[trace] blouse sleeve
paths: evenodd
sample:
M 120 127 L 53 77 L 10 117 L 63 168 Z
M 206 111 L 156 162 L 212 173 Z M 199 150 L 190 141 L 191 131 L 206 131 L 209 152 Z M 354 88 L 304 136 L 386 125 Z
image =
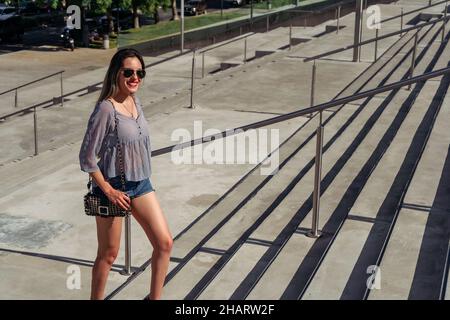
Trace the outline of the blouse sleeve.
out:
M 103 141 L 108 132 L 108 129 L 114 120 L 112 113 L 112 107 L 105 101 L 104 101 L 96 106 L 90 117 L 85 135 L 80 149 L 79 160 L 81 170 L 85 172 L 94 172 L 99 170 L 96 159 L 99 155 L 100 150 L 103 144 Z

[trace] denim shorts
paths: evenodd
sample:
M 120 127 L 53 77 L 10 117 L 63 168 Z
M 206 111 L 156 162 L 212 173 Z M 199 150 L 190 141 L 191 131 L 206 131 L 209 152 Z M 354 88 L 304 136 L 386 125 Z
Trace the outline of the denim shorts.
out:
M 136 198 L 147 193 L 149 193 L 155 190 L 152 185 L 149 178 L 139 181 L 125 181 L 125 190 L 122 190 L 122 185 L 120 176 L 108 179 L 109 184 L 115 189 L 125 192 L 131 199 Z M 97 195 L 106 197 L 102 190 L 97 186 L 93 186 L 93 193 Z

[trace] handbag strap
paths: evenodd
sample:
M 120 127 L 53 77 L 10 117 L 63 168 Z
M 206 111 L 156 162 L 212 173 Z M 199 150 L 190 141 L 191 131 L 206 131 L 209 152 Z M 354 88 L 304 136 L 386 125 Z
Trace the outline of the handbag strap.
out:
M 117 112 L 114 105 L 113 106 L 114 110 L 115 122 L 115 131 L 116 135 L 117 147 L 119 159 L 119 165 L 121 174 L 120 175 L 121 177 L 122 191 L 125 191 L 125 180 L 124 167 L 122 154 L 122 150 L 121 146 L 119 142 L 118 131 L 118 125 L 119 121 L 117 117 Z
M 117 117 L 117 112 L 115 107 L 111 100 L 110 101 L 114 109 L 115 125 L 115 130 L 114 128 L 115 133 L 117 150 L 118 150 L 119 161 L 120 173 L 122 187 L 122 191 L 125 191 L 125 178 L 122 155 L 122 150 L 119 142 L 118 131 L 118 125 L 119 121 Z M 89 181 L 87 185 L 88 189 L 92 192 L 91 188 L 92 184 L 92 178 L 89 174 Z

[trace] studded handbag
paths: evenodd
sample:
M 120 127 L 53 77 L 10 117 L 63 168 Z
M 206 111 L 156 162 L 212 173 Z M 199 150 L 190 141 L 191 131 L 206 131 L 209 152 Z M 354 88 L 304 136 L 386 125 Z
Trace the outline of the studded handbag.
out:
M 107 197 L 98 195 L 93 193 L 92 182 L 92 178 L 90 175 L 89 180 L 87 185 L 88 191 L 84 196 L 84 208 L 86 215 L 92 216 L 111 217 L 124 217 L 130 214 L 130 210 L 125 210 L 119 206 L 112 203 Z M 122 152 L 118 137 L 118 122 L 117 113 L 114 107 L 115 125 L 115 131 L 117 143 L 117 147 L 119 160 L 119 164 L 121 173 L 120 178 L 121 176 L 122 191 L 125 191 L 125 181 L 123 163 Z

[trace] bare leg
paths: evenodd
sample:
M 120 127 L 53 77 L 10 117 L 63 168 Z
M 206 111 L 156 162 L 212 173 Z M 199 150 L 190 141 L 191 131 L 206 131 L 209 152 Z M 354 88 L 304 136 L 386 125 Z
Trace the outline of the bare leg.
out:
M 105 287 L 109 272 L 117 256 L 120 244 L 121 231 L 123 219 L 121 217 L 107 218 L 96 217 L 97 229 L 98 247 L 97 256 L 92 271 L 91 294 L 91 300 L 103 299 Z
M 173 240 L 168 227 L 167 222 L 164 216 L 155 192 L 154 191 L 133 199 L 131 204 L 132 208 L 132 213 L 145 232 L 153 247 L 152 262 L 152 271 L 150 293 L 150 299 L 160 299 L 170 260 L 170 253 L 172 248 Z

